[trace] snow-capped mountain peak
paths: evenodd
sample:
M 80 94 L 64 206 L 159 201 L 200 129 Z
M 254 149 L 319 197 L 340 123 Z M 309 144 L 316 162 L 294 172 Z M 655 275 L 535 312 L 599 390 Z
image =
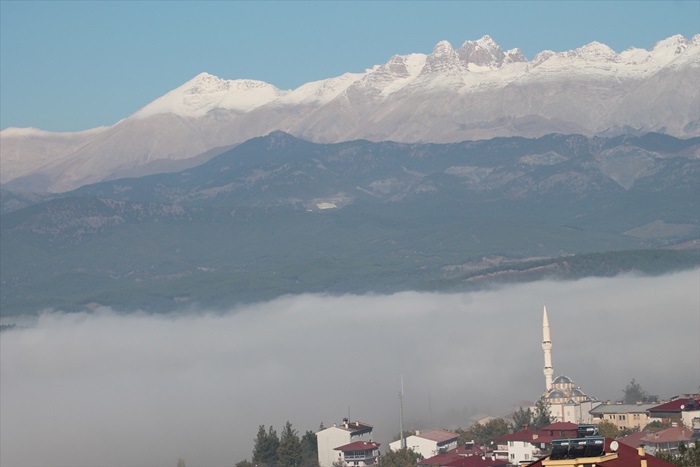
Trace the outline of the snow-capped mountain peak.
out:
M 686 39 L 683 35 L 678 34 L 657 42 L 653 48 L 652 47 L 652 52 L 656 52 L 665 49 L 672 49 L 675 54 L 679 54 L 683 52 L 687 47 L 693 43 L 693 39 Z
M 442 40 L 435 46 L 432 53 L 426 57 L 426 62 L 421 74 L 446 74 L 444 73 L 451 74 L 457 73 L 461 74 L 464 68 L 457 53 L 449 42 L 445 40 Z
M 232 111 L 247 112 L 255 108 L 268 103 L 286 94 L 289 91 L 282 91 L 272 85 L 262 81 L 246 79 L 232 80 L 226 80 L 205 72 L 198 75 L 184 84 L 149 104 L 134 114 L 133 118 L 144 118 L 158 114 L 171 113 L 183 117 L 197 118 L 203 116 L 210 111 L 217 108 Z
M 700 76 L 700 34 L 689 40 L 679 35 L 658 42 L 652 49 L 630 48 L 618 54 L 603 43 L 592 42 L 574 50 L 557 52 L 546 50 L 536 55 L 530 63 L 517 48 L 505 51 L 489 36 L 466 42 L 456 51 L 448 41 L 438 42 L 430 54 L 395 55 L 385 63 L 360 71 L 307 83 L 287 92 L 262 81 L 247 79 L 228 80 L 203 72 L 111 127 L 72 134 L 43 132 L 39 130 L 6 129 L 2 131 L 0 183 L 39 183 L 44 190 L 61 191 L 109 177 L 128 176 L 152 169 L 148 164 L 157 161 L 179 161 L 279 129 L 314 141 L 335 142 L 356 139 L 445 142 L 506 136 L 535 136 L 555 132 L 591 134 L 658 131 L 681 137 L 700 136 L 700 95 L 696 84 Z
M 465 65 L 473 64 L 478 66 L 499 67 L 504 63 L 506 56 L 504 52 L 498 44 L 489 36 L 486 35 L 476 41 L 465 41 L 461 47 L 457 51 L 457 53 Z
M 527 59 L 519 48 L 515 48 L 509 50 L 505 52 L 505 63 L 527 62 Z
M 570 52 L 570 57 L 577 58 L 589 61 L 616 61 L 618 57 L 617 53 L 612 49 L 606 45 L 596 41 L 594 41 Z

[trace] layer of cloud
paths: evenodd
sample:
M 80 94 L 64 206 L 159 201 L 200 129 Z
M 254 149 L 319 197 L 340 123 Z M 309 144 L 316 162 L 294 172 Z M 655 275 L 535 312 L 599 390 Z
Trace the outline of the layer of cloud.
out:
M 105 309 L 92 314 L 45 313 L 31 327 L 3 332 L 0 338 L 0 463 L 4 466 L 122 466 L 175 465 L 180 456 L 191 466 L 230 466 L 250 456 L 259 423 L 280 429 L 288 419 L 301 432 L 332 424 L 347 416 L 375 425 L 375 439 L 385 445 L 398 430 L 398 393 L 401 375 L 405 383 L 404 411 L 408 428 L 469 425 L 469 416 L 478 412 L 504 415 L 521 400 L 535 400 L 544 389 L 541 325 L 542 304 L 546 302 L 551 322 L 555 375 L 567 374 L 586 392 L 600 399 L 619 398 L 625 385 L 634 377 L 650 392 L 665 397 L 696 390 L 700 381 L 700 270 L 656 278 L 624 277 L 563 282 L 546 281 L 466 294 L 401 293 L 387 296 L 293 296 L 219 313 L 202 312 L 184 315 L 121 314 Z

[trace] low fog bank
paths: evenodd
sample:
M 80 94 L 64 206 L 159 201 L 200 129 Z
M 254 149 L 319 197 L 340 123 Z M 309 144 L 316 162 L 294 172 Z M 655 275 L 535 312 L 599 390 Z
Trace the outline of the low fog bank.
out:
M 405 428 L 467 426 L 473 413 L 505 415 L 521 400 L 535 400 L 544 389 L 541 323 L 543 303 L 547 305 L 551 326 L 555 375 L 567 374 L 589 394 L 602 400 L 620 398 L 625 385 L 634 377 L 650 393 L 666 397 L 696 390 L 700 381 L 700 269 L 656 278 L 624 277 L 563 282 L 544 281 L 481 292 L 458 294 L 402 293 L 386 296 L 294 296 L 220 313 L 174 315 L 119 314 L 107 309 L 91 314 L 46 313 L 30 328 L 8 330 L 0 335 L 0 463 L 4 466 L 120 466 L 175 465 L 180 456 L 191 466 L 230 466 L 250 456 L 258 424 L 273 425 L 279 431 L 288 419 L 298 431 L 316 430 L 322 421 L 327 427 L 347 416 L 375 425 L 375 439 L 385 446 L 398 431 L 398 396 L 401 374 L 405 385 Z

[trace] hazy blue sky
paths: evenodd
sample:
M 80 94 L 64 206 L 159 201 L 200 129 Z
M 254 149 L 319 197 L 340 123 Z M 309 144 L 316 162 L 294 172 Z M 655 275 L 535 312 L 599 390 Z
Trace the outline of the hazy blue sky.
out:
M 631 46 L 650 48 L 658 41 L 678 33 L 688 37 L 700 33 L 700 2 L 695 0 L 660 1 L 428 2 L 165 2 L 125 1 L 105 2 L 15 1 L 1 0 L 0 11 L 0 128 L 29 126 L 58 131 L 80 130 L 114 123 L 203 71 L 228 79 L 247 78 L 263 80 L 287 90 L 310 81 L 336 76 L 348 71 L 358 72 L 386 61 L 394 54 L 429 53 L 437 42 L 445 38 L 455 46 L 488 34 L 505 49 L 518 47 L 530 59 L 541 50 L 570 50 L 595 40 L 606 43 L 618 52 Z

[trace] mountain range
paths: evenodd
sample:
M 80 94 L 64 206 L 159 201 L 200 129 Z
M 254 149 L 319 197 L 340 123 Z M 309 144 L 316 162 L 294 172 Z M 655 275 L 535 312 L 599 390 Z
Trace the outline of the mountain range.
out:
M 196 166 L 249 139 L 279 130 L 319 144 L 362 139 L 375 142 L 391 140 L 401 143 L 443 143 L 513 136 L 536 138 L 550 133 L 609 136 L 658 132 L 686 139 L 700 134 L 700 34 L 688 39 L 677 35 L 661 41 L 650 50 L 632 48 L 618 53 L 597 41 L 567 52 L 543 51 L 528 61 L 518 49 L 503 51 L 488 35 L 454 49 L 446 40 L 437 44 L 431 54 L 394 55 L 385 63 L 360 72 L 307 83 L 294 90 L 281 90 L 265 82 L 246 79 L 226 80 L 204 72 L 112 126 L 72 133 L 55 133 L 29 128 L 8 128 L 0 132 L 0 182 L 6 190 L 29 192 L 68 192 L 88 183 L 181 170 Z
M 3 190 L 0 229 L 0 307 L 4 317 L 46 309 L 83 310 L 107 304 L 121 310 L 165 311 L 183 307 L 224 308 L 238 302 L 262 300 L 289 293 L 383 293 L 404 290 L 460 290 L 496 280 L 530 280 L 545 277 L 572 278 L 634 270 L 652 273 L 700 265 L 700 137 L 681 139 L 659 133 L 631 136 L 548 135 L 536 138 L 513 137 L 439 144 L 356 141 L 329 144 L 309 142 L 278 131 L 240 144 L 198 165 L 181 171 L 99 182 L 61 194 L 23 195 Z

